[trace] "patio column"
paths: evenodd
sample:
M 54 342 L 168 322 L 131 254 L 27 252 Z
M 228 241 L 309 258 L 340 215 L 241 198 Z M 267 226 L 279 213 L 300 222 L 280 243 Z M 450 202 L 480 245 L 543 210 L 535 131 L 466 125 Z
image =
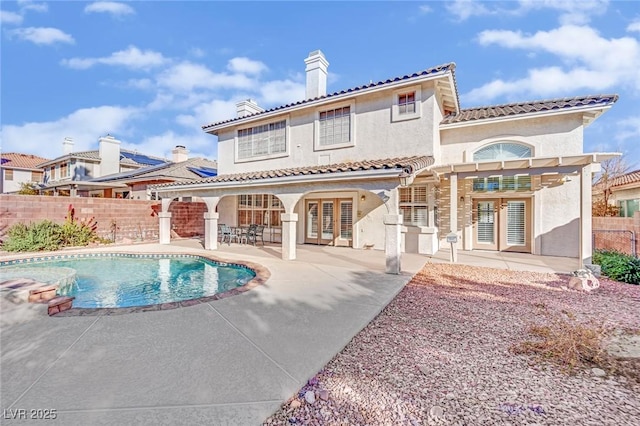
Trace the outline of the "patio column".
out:
M 207 250 L 216 250 L 218 247 L 217 243 L 218 235 L 218 229 L 219 213 L 215 212 L 205 212 L 204 215 L 205 226 L 204 247 Z
M 457 214 L 458 204 L 458 176 L 456 173 L 452 173 L 449 178 L 450 186 L 450 232 L 453 233 L 458 234 L 458 218 Z M 450 262 L 457 263 L 457 257 L 458 243 L 456 242 L 451 244 Z
M 282 260 L 296 260 L 296 227 L 298 219 L 298 213 L 281 213 L 282 231 Z
M 171 220 L 172 213 L 163 211 L 158 213 L 159 221 L 159 244 L 170 244 Z
M 580 212 L 579 253 L 579 268 L 583 269 L 585 264 L 592 264 L 592 186 L 591 182 L 592 170 L 592 165 L 588 165 L 581 168 L 580 184 L 581 186 L 580 192 Z
M 399 214 L 386 214 L 383 218 L 383 222 L 385 226 L 385 247 L 386 269 L 386 273 L 391 274 L 400 274 L 401 270 L 401 228 L 403 220 L 403 216 Z
M 217 241 L 218 237 L 218 231 L 219 213 L 215 211 L 221 197 L 202 197 L 202 198 L 206 205 L 208 211 L 204 213 L 205 228 L 204 243 L 204 248 L 207 250 L 216 250 L 218 247 Z

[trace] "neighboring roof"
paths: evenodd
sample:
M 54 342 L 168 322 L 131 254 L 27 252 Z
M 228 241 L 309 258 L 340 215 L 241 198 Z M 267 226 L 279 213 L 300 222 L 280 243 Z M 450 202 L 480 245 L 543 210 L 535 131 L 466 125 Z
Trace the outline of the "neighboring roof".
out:
M 216 171 L 217 167 L 217 162 L 203 158 L 195 157 L 179 163 L 169 162 L 125 172 L 98 177 L 90 180 L 92 182 L 139 181 L 158 179 L 185 180 L 192 181 L 204 177 L 192 169 L 200 170 L 201 169 Z
M 311 102 L 319 100 L 357 92 L 390 84 L 414 79 L 435 74 L 450 72 L 453 78 L 453 82 L 455 94 L 455 107 L 459 110 L 459 105 L 457 89 L 455 79 L 455 70 L 456 64 L 452 62 L 450 63 L 441 65 L 430 68 L 411 74 L 388 79 L 351 88 L 318 97 L 304 100 L 272 108 L 267 110 L 241 117 L 237 117 L 202 126 L 204 131 L 220 125 L 234 122 L 243 119 L 252 118 L 272 112 L 282 110 L 298 107 Z
M 640 170 L 636 170 L 624 174 L 614 178 L 610 180 L 609 187 L 612 188 L 619 186 L 634 184 L 639 184 L 636 186 L 640 186 Z M 598 182 L 593 187 L 598 187 L 602 183 Z
M 227 182 L 241 182 L 270 179 L 291 176 L 311 175 L 320 174 L 337 174 L 358 171 L 381 169 L 397 169 L 399 172 L 404 170 L 410 174 L 434 164 L 434 158 L 430 156 L 413 156 L 407 157 L 377 160 L 361 161 L 350 162 L 293 168 L 275 170 L 241 173 L 221 175 L 214 177 L 199 180 L 195 182 L 178 182 L 167 184 L 154 185 L 155 188 L 178 185 Z
M 463 109 L 457 114 L 450 114 L 443 118 L 441 125 L 506 117 L 535 113 L 564 110 L 586 107 L 603 107 L 610 106 L 618 100 L 618 95 L 612 94 L 608 95 L 594 95 L 566 98 L 562 98 L 495 105 Z
M 142 154 L 136 151 L 121 149 L 120 152 L 120 162 L 124 164 L 139 166 L 143 166 L 156 165 L 170 162 L 166 159 Z M 64 159 L 79 158 L 100 161 L 99 150 L 91 150 L 89 151 L 82 151 L 69 153 L 51 160 L 46 160 L 39 165 L 44 166 L 58 162 Z
M 41 163 L 48 160 L 45 158 L 30 154 L 14 153 L 3 153 L 1 156 L 1 163 L 4 168 L 26 169 L 33 170 L 41 170 L 37 166 Z

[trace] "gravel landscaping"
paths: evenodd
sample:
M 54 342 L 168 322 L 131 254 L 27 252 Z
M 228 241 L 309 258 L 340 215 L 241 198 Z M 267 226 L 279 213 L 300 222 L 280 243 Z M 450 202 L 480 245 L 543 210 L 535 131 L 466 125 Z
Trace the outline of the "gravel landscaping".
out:
M 609 334 L 616 332 L 634 333 L 636 341 L 640 327 L 640 286 L 624 284 L 602 279 L 600 288 L 590 294 L 566 289 L 567 276 L 444 264 L 427 264 L 383 311 L 293 397 L 263 423 L 269 425 L 421 425 L 425 424 L 480 425 L 509 424 L 638 425 L 640 417 L 640 364 L 636 358 L 619 365 L 623 374 L 615 373 L 606 365 L 581 365 L 570 371 L 557 364 L 529 355 L 514 355 L 513 347 L 531 339 L 530 326 L 548 324 L 551 318 L 564 318 L 577 324 L 606 329 Z

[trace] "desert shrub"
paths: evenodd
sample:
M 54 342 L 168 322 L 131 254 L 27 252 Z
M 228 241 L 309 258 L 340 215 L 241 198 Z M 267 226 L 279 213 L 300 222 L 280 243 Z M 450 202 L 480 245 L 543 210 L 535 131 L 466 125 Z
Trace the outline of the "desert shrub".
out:
M 9 251 L 16 252 L 33 251 L 56 250 L 61 247 L 61 226 L 48 220 L 36 223 L 27 225 L 19 223 L 9 228 L 7 234 L 8 238 L 3 244 L 3 249 Z
M 96 232 L 97 228 L 97 223 L 94 217 L 87 219 L 77 219 L 75 216 L 75 210 L 72 205 L 69 205 L 67 214 L 64 223 L 61 227 L 62 246 L 84 246 L 99 239 Z
M 579 367 L 591 367 L 596 366 L 607 369 L 611 369 L 611 360 L 604 348 L 603 343 L 607 333 L 603 326 L 592 324 L 584 324 L 577 321 L 571 313 L 563 312 L 563 314 L 550 316 L 548 322 L 542 325 L 538 324 L 529 326 L 528 333 L 534 339 L 523 341 L 511 348 L 512 352 L 519 354 L 533 355 L 545 360 L 556 364 L 569 371 Z
M 601 266 L 602 274 L 613 280 L 619 281 L 631 284 L 640 284 L 640 259 L 612 250 L 599 250 L 594 252 L 592 262 Z

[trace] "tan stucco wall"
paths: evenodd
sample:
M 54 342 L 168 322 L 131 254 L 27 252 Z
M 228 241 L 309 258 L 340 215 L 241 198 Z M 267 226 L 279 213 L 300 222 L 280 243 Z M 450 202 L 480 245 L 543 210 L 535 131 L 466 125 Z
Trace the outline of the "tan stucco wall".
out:
M 277 121 L 288 116 L 289 124 L 287 139 L 289 154 L 285 157 L 236 163 L 234 158 L 236 127 L 221 133 L 218 138 L 218 150 L 219 174 L 224 174 L 317 165 L 321 163 L 333 163 L 362 160 L 378 159 L 418 155 L 434 155 L 433 140 L 439 134 L 437 125 L 441 116 L 435 100 L 432 83 L 426 82 L 421 87 L 421 112 L 422 118 L 395 122 L 391 122 L 391 106 L 393 102 L 393 90 L 387 90 L 358 97 L 355 106 L 355 146 L 328 150 L 314 150 L 314 122 L 317 111 L 333 108 L 331 103 L 318 108 L 310 108 L 277 117 L 264 121 L 240 126 L 240 128 Z M 339 106 L 343 101 L 335 103 Z

